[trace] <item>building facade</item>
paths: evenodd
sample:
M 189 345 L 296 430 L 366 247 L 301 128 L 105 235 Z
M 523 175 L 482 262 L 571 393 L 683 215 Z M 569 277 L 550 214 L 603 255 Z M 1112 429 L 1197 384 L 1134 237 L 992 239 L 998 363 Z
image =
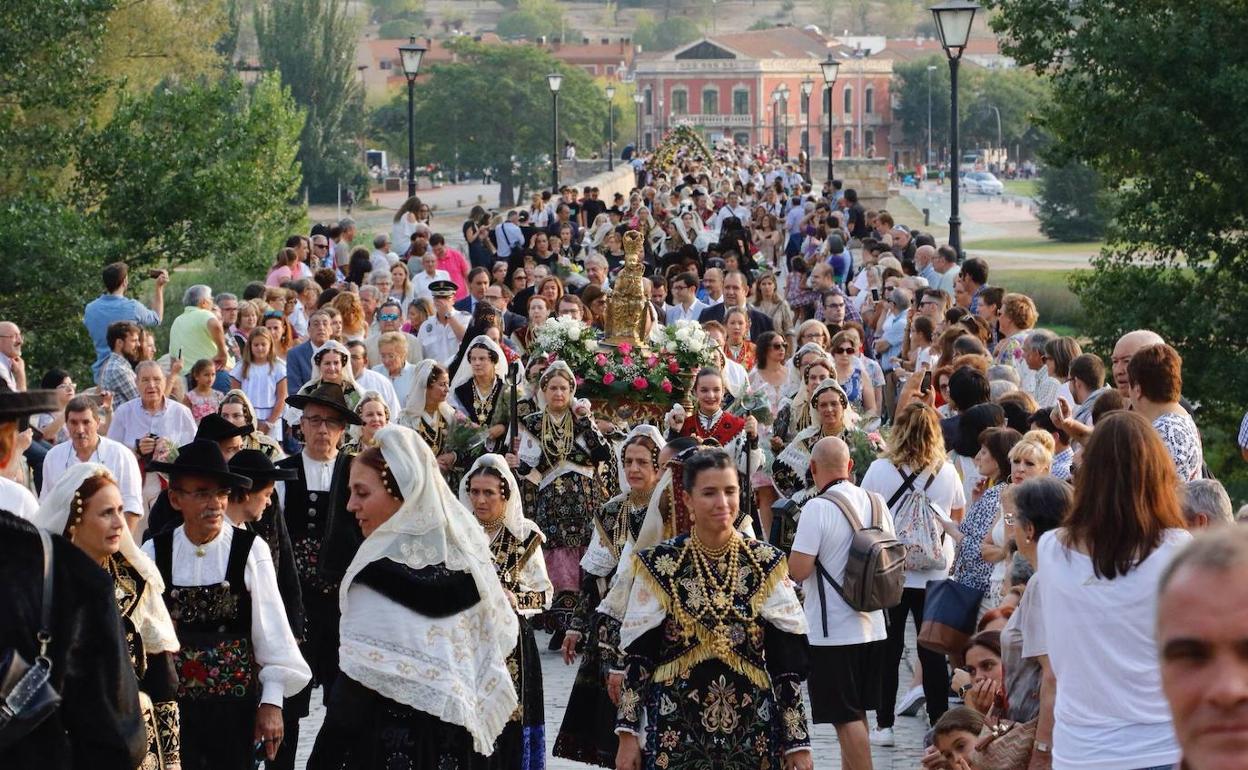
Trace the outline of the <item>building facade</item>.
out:
M 892 61 L 870 57 L 866 50 L 839 45 L 810 30 L 787 27 L 707 37 L 666 53 L 638 53 L 634 62 L 635 82 L 642 99 L 639 108 L 643 146 L 653 147 L 668 128 L 677 123 L 693 125 L 710 141 L 728 138 L 738 144 L 772 146 L 793 157 L 809 143 L 814 158 L 826 158 L 830 149 L 834 158 L 851 157 L 890 158 Z M 824 83 L 820 64 L 830 52 L 841 62 L 838 78 L 830 90 Z M 803 81 L 812 84 L 809 101 L 802 94 Z

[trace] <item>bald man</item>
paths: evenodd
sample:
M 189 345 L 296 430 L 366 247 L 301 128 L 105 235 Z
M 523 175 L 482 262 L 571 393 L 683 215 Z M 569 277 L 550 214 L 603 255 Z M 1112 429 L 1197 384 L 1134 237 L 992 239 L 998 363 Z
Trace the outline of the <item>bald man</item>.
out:
M 1127 367 L 1132 356 L 1139 350 L 1145 347 L 1156 344 L 1164 344 L 1165 340 L 1158 334 L 1150 330 L 1134 330 L 1123 335 L 1116 343 L 1112 353 L 1112 373 L 1115 386 L 1125 400 L 1130 398 Z
M 833 723 L 841 747 L 843 770 L 872 770 L 870 734 L 865 712 L 878 708 L 881 698 L 880 686 L 887 635 L 883 611 L 859 612 L 851 609 L 816 567 L 816 561 L 824 574 L 841 583 L 844 579 L 851 543 L 856 529 L 845 512 L 852 511 L 863 527 L 878 526 L 893 533 L 893 523 L 885 501 L 878 495 L 858 488 L 852 480 L 853 464 L 847 444 L 838 437 L 826 437 L 817 442 L 811 452 L 811 472 L 819 495 L 804 503 L 788 563 L 793 578 L 802 581 L 809 632 L 811 716 L 814 723 Z M 879 745 L 892 745 L 892 730 L 879 730 Z
M 1245 767 L 1248 747 L 1248 596 L 1242 591 L 1226 593 L 1226 586 L 1244 585 L 1248 578 L 1248 529 L 1240 526 L 1200 535 L 1173 559 L 1161 576 L 1157 606 L 1157 638 L 1162 688 L 1171 710 L 1175 733 L 1182 750 L 1182 766 L 1191 770 L 1233 770 Z
M 14 323 L 3 320 L 0 324 L 0 380 L 6 383 L 11 391 L 18 392 L 25 391 L 27 387 L 25 368 L 25 363 L 22 357 L 23 338 L 20 328 Z

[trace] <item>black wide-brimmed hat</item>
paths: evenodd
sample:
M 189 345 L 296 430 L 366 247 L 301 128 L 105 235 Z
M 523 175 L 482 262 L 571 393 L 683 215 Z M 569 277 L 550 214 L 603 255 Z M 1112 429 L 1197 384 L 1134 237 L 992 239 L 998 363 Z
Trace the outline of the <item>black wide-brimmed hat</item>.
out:
M 246 489 L 250 489 L 252 485 L 251 478 L 231 472 L 216 441 L 197 439 L 179 448 L 179 453 L 173 462 L 149 462 L 146 469 L 167 473 L 171 475 L 193 475 L 213 478 L 231 487 Z
M 15 392 L 8 388 L 7 383 L 0 381 L 0 422 L 8 422 L 13 421 L 36 414 L 58 411 L 57 400 L 57 394 L 55 390 L 35 390 L 23 392 Z
M 364 420 L 348 406 L 341 385 L 322 381 L 311 391 L 305 394 L 296 394 L 287 398 L 286 402 L 289 406 L 302 410 L 310 404 L 319 404 L 330 408 L 340 413 L 349 424 L 362 425 Z
M 298 476 L 297 470 L 276 467 L 262 451 L 251 449 L 245 449 L 236 453 L 230 460 L 228 465 L 231 472 L 249 478 L 254 484 L 275 481 L 295 480 Z
M 254 428 L 247 423 L 237 426 L 216 413 L 210 413 L 202 418 L 197 429 L 195 437 L 197 440 L 222 441 L 230 438 L 246 436 L 253 432 Z

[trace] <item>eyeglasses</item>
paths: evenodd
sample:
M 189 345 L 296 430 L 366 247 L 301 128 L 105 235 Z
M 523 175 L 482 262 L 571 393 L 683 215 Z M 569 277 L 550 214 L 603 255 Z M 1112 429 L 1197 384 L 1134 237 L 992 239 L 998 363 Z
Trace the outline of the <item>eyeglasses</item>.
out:
M 76 388 L 75 383 L 71 382 L 66 382 L 58 385 L 56 389 L 72 391 Z
M 778 350 L 786 350 L 788 346 L 784 343 L 780 342 L 779 343 L 775 343 L 771 345 L 771 349 Z
M 305 416 L 301 417 L 301 424 L 315 429 L 319 429 L 323 427 L 334 429 L 343 429 L 346 425 L 346 421 L 338 418 L 331 418 L 312 416 L 313 417 Z
M 314 249 L 323 249 L 328 247 L 328 244 L 320 243 L 313 243 L 311 247 Z
M 188 497 L 198 504 L 206 504 L 214 500 L 219 500 L 228 498 L 230 492 L 230 488 L 222 488 L 192 491 L 178 488 L 170 488 L 175 492 Z
M 397 321 L 400 317 L 400 313 L 382 313 L 378 315 L 379 321 Z
M 851 355 L 856 352 L 854 348 L 850 347 L 842 347 L 835 349 L 834 353 L 839 354 Z
M 219 306 L 219 310 L 224 313 L 227 312 L 233 312 L 239 309 L 237 305 L 235 306 Z

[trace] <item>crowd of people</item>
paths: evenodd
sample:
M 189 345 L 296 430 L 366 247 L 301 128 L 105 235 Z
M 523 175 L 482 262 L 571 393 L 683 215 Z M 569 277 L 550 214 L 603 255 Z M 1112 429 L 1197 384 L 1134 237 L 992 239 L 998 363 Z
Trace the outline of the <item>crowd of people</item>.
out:
M 1248 603 L 1234 587 L 1248 577 L 1248 535 L 1204 461 L 1202 438 L 1184 397 L 1181 355 L 1148 329 L 1124 333 L 1107 361 L 1045 328 L 1034 299 L 992 281 L 989 265 L 867 206 L 837 180 L 816 188 L 784 159 L 731 144 L 708 154 L 688 145 L 665 167 L 638 162 L 638 187 L 626 196 L 568 187 L 497 215 L 474 208 L 453 246 L 414 196 L 366 246 L 353 219 L 291 235 L 265 275 L 244 287 L 189 286 L 162 351 L 151 332 L 165 320 L 167 271 L 151 271 L 152 301 L 134 300 L 126 263 L 102 269 L 102 294 L 84 307 L 93 382 L 80 390 L 68 369 L 26 372 L 21 329 L 0 321 L 0 572 L 6 585 L 0 661 L 0 767 L 291 768 L 316 690 L 326 707 L 307 768 L 543 768 L 547 754 L 618 770 L 813 768 L 811 724 L 832 724 L 845 770 L 870 770 L 872 747 L 895 746 L 897 719 L 928 718 L 922 767 L 933 770 L 1241 768 L 1248 753 Z M 588 375 L 542 349 L 538 332 L 568 317 L 605 333 L 634 235 L 639 234 L 647 328 L 701 329 L 712 349 L 661 419 L 636 419 L 577 395 Z M 578 669 L 562 717 L 546 714 L 541 644 Z

